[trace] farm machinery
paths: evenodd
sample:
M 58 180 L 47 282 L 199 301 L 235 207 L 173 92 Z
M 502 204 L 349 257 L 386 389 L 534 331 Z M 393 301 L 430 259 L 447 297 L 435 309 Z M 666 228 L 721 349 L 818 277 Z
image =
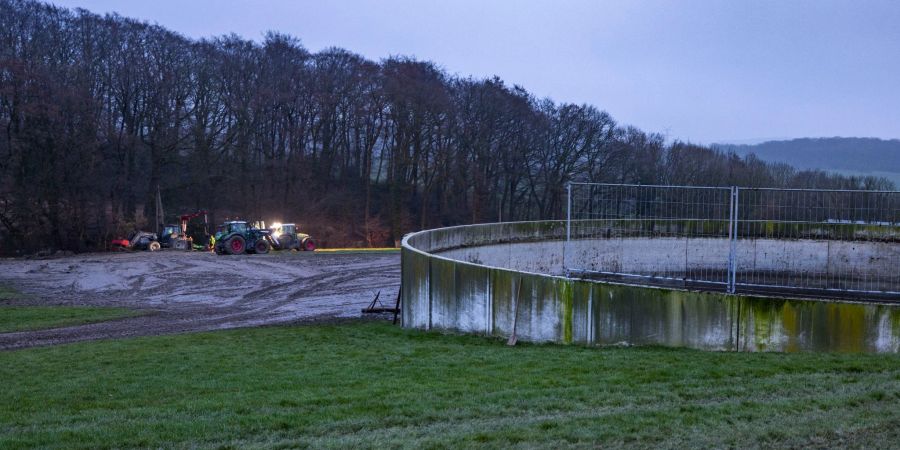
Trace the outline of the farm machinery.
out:
M 270 240 L 270 231 L 262 227 L 253 226 L 245 221 L 229 221 L 218 227 L 216 235 L 214 237 L 215 242 L 214 247 L 215 253 L 221 255 L 227 254 L 234 255 L 246 253 L 252 253 L 263 254 L 268 253 L 271 247 Z
M 194 213 L 186 214 L 180 216 L 180 225 L 169 224 L 164 226 L 159 240 L 162 247 L 171 248 L 188 251 L 196 248 L 201 249 L 206 248 L 209 241 L 208 214 L 207 211 L 199 211 Z M 203 216 L 203 224 L 197 227 L 189 232 L 189 225 L 192 220 Z
M 130 232 L 127 238 L 120 238 L 112 240 L 111 245 L 115 248 L 130 250 L 141 250 L 158 251 L 161 247 L 157 234 L 144 231 L 135 230 L 135 231 Z
M 276 223 L 269 228 L 270 232 L 270 237 L 273 248 L 280 250 L 314 251 L 316 246 L 311 237 L 307 234 L 298 232 L 295 224 L 291 223 L 281 224 Z
M 315 244 L 312 238 L 307 234 L 298 232 L 295 223 L 281 224 L 277 223 L 267 228 L 264 221 L 249 222 L 245 221 L 228 221 L 218 227 L 215 235 L 213 248 L 218 255 L 252 253 L 263 254 L 268 253 L 270 249 L 283 250 L 311 251 L 315 250 Z

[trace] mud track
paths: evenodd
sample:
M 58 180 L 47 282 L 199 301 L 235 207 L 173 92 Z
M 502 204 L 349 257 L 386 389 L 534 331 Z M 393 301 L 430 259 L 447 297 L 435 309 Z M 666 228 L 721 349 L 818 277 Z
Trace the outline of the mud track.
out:
M 188 332 L 295 322 L 313 322 L 358 317 L 379 290 L 383 301 L 392 307 L 400 282 L 399 254 L 376 254 L 356 253 L 342 254 L 287 252 L 264 255 L 218 256 L 206 253 L 164 251 L 154 253 L 144 252 L 82 255 L 42 260 L 0 259 L 0 283 L 16 288 L 24 294 L 20 299 L 0 300 L 0 304 L 19 305 L 66 305 L 127 307 L 141 312 L 138 317 L 62 328 L 0 334 L 0 350 L 5 350 L 91 340 Z

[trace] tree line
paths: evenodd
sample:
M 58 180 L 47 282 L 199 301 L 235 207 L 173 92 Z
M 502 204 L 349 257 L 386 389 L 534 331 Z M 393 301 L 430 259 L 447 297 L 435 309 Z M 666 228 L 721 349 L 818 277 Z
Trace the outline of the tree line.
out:
M 871 177 L 849 177 L 792 168 L 684 142 L 669 142 L 661 135 L 618 124 L 609 114 L 591 105 L 553 102 L 495 78 L 454 77 L 432 62 L 403 57 L 372 61 L 338 47 L 310 53 L 295 37 L 271 32 L 259 43 L 233 35 L 195 41 L 158 26 L 115 15 L 102 16 L 26 0 L 0 0 L 0 253 L 10 254 L 48 248 L 82 251 L 105 248 L 111 237 L 152 225 L 157 189 L 171 214 L 206 208 L 216 220 L 231 218 L 295 221 L 328 245 L 393 246 L 407 231 L 454 224 L 564 217 L 566 184 L 571 181 L 696 185 L 730 185 L 786 187 L 893 188 L 887 180 Z

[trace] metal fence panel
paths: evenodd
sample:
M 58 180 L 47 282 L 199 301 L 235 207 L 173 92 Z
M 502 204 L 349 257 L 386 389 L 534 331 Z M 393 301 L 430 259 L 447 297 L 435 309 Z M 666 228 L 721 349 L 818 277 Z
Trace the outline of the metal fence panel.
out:
M 745 292 L 766 288 L 790 289 L 798 293 L 822 291 L 895 294 L 900 292 L 900 248 L 897 244 L 900 234 L 900 193 L 876 191 L 767 189 L 739 188 L 740 211 L 737 217 L 736 286 Z
M 568 272 L 585 276 L 613 279 L 651 279 L 662 284 L 674 283 L 727 285 L 729 262 L 721 257 L 728 254 L 729 238 L 733 231 L 730 224 L 731 208 L 731 188 L 595 184 L 572 184 L 569 190 L 568 234 L 565 263 Z
M 900 191 L 879 191 L 773 189 L 574 183 L 568 189 L 567 233 L 564 263 L 567 273 L 576 276 L 622 281 L 643 279 L 645 283 L 726 290 L 732 292 L 786 291 L 796 295 L 865 295 L 900 297 Z

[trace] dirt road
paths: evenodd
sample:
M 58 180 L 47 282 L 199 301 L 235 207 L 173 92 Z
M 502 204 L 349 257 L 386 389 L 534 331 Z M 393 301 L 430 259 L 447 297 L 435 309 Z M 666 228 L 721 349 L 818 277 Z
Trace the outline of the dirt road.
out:
M 330 320 L 337 318 L 358 317 L 379 290 L 384 301 L 392 306 L 399 288 L 400 274 L 399 254 L 274 253 L 267 255 L 220 256 L 207 253 L 164 251 L 152 253 L 147 252 L 92 254 L 42 260 L 0 259 L 0 283 L 11 286 L 26 294 L 25 298 L 1 301 L 5 304 L 30 305 L 78 305 L 127 307 L 143 312 L 139 317 L 56 329 L 0 334 L 0 350 L 49 345 L 88 340 L 209 330 L 290 322 Z

